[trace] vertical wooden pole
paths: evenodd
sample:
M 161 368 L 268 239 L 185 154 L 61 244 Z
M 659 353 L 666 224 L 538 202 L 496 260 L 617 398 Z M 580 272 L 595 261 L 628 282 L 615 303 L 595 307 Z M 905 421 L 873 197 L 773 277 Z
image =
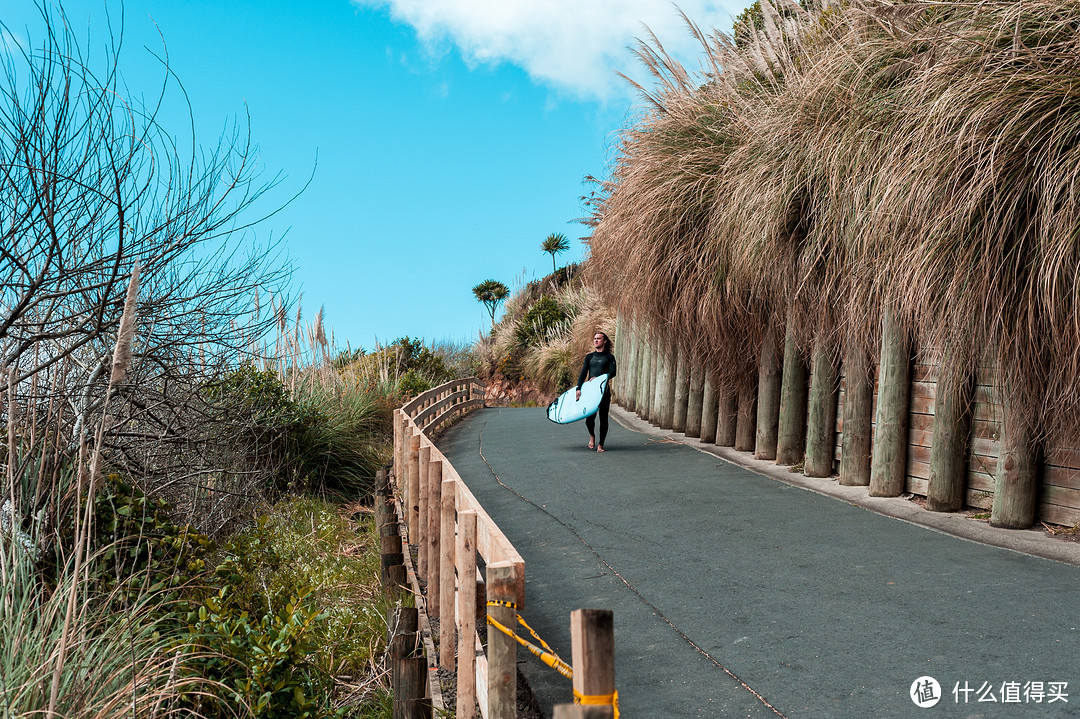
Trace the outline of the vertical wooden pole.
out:
M 637 364 L 636 366 L 637 337 L 635 329 L 628 321 L 625 333 L 625 339 L 621 339 L 618 345 L 619 355 L 619 374 L 623 388 L 620 401 L 621 406 L 628 411 L 633 412 L 636 404 Z
M 796 344 L 793 330 L 789 321 L 785 339 L 776 455 L 777 465 L 795 465 L 803 460 L 805 451 L 808 389 L 806 364 Z
M 1039 467 L 1038 452 L 1030 431 L 1025 422 L 1013 415 L 1007 387 L 1003 399 L 1000 447 L 990 521 L 991 526 L 1010 529 L 1024 529 L 1032 526 L 1036 517 Z
M 926 508 L 932 511 L 951 512 L 961 509 L 964 505 L 967 473 L 968 441 L 970 430 L 970 406 L 974 375 L 949 370 L 943 365 L 939 371 L 936 385 L 930 468 Z
M 655 372 L 652 360 L 652 345 L 651 338 L 646 332 L 646 328 L 642 328 L 639 376 L 636 414 L 641 418 L 647 421 L 650 413 L 651 395 L 650 385 Z
M 669 329 L 665 334 L 664 357 L 665 368 L 664 373 L 666 384 L 663 394 L 665 400 L 660 410 L 659 426 L 664 429 L 673 429 L 676 401 L 676 395 L 678 384 L 678 348 L 673 331 Z
M 416 545 L 418 530 L 418 510 L 420 477 L 419 470 L 420 435 L 418 430 L 414 430 L 413 434 L 409 437 L 408 450 L 408 474 L 407 491 L 403 508 L 408 534 L 408 541 L 410 545 Z
M 610 382 L 611 399 L 616 404 L 621 405 L 625 405 L 625 393 L 626 381 L 630 373 L 618 372 L 616 379 Z M 612 342 L 616 348 L 624 349 L 624 343 L 626 332 L 623 318 L 621 313 L 616 313 L 616 320 L 615 335 Z
M 753 381 L 746 381 L 738 388 L 738 403 L 735 450 L 749 452 L 754 451 L 756 442 L 755 430 L 757 425 L 757 389 Z
M 431 451 L 431 446 L 423 443 L 418 452 L 418 469 L 417 530 L 415 534 L 410 534 L 410 541 L 417 546 L 417 562 L 416 569 L 418 577 L 426 581 L 428 564 L 427 549 L 429 542 L 426 536 L 429 494 L 429 471 Z
M 458 590 L 458 624 L 457 691 L 457 719 L 474 719 L 476 699 L 475 652 L 476 593 L 475 589 L 477 516 L 474 510 L 465 510 L 458 513 L 457 560 Z
M 609 697 L 615 693 L 614 668 L 614 639 L 613 614 L 610 610 L 592 609 L 579 609 L 571 613 L 571 626 L 573 685 L 575 699 L 586 697 L 593 699 L 576 702 L 592 706 L 599 697 Z M 613 717 L 613 706 L 608 706 L 606 716 Z
M 846 486 L 867 486 L 870 482 L 873 410 L 873 395 L 874 383 L 869 358 L 863 348 L 852 342 L 846 352 L 843 366 L 845 389 L 843 404 L 842 444 L 839 483 Z
M 690 368 L 689 389 L 685 431 L 687 437 L 700 437 L 702 424 L 704 395 L 704 367 L 701 361 L 693 361 Z
M 882 315 L 882 341 L 876 426 L 871 464 L 869 492 L 870 496 L 898 496 L 905 490 L 908 441 L 910 388 L 910 345 L 907 335 L 890 308 L 886 308 Z
M 689 398 L 690 372 L 690 361 L 687 351 L 676 343 L 675 355 L 676 359 L 676 373 L 673 397 L 673 406 L 672 429 L 678 432 L 685 432 L 687 421 Z
M 757 416 L 757 430 L 755 440 L 754 451 L 756 459 L 775 460 L 776 455 L 782 380 L 782 355 L 779 349 L 776 329 L 769 325 L 764 334 L 759 361 Z
M 456 492 L 454 479 L 444 479 L 441 487 L 440 576 L 439 613 L 440 621 L 440 652 L 439 659 L 441 668 L 445 670 L 453 670 L 455 663 L 456 636 L 455 595 L 456 541 L 455 527 L 456 523 Z
M 441 532 L 443 468 L 442 458 L 430 462 L 428 474 L 428 499 L 427 528 L 425 532 L 427 565 L 427 577 L 428 611 L 431 616 L 438 618 L 440 614 L 441 570 Z
M 665 407 L 669 407 L 669 383 L 668 379 L 670 363 L 666 333 L 657 331 L 656 339 L 655 362 L 656 366 L 653 399 L 653 403 L 650 409 L 650 422 L 658 426 L 663 426 L 663 419 Z
M 487 650 L 488 664 L 488 719 L 513 719 L 517 716 L 516 667 L 517 658 L 516 641 L 490 624 L 487 629 L 488 646 Z M 488 600 L 498 602 L 516 602 L 516 566 L 510 562 L 494 562 L 486 566 Z M 498 606 L 487 606 L 487 615 L 512 631 L 516 629 L 516 612 L 512 607 Z
M 702 412 L 700 438 L 703 442 L 715 442 L 717 435 L 717 394 L 716 385 L 710 371 L 706 369 L 703 373 L 702 402 Z
M 401 447 L 402 445 L 402 427 L 401 420 L 402 410 L 399 408 L 393 411 L 392 416 L 393 438 L 393 472 L 396 476 L 400 476 L 402 467 Z
M 718 414 L 717 431 L 715 443 L 720 446 L 735 446 L 737 437 L 738 417 L 738 394 L 732 386 L 726 384 L 720 391 L 718 401 Z
M 819 338 L 815 344 L 812 359 L 811 384 L 808 410 L 806 454 L 803 473 L 811 477 L 828 477 L 832 475 L 835 457 L 835 441 L 838 386 L 836 361 L 833 354 L 823 339 Z

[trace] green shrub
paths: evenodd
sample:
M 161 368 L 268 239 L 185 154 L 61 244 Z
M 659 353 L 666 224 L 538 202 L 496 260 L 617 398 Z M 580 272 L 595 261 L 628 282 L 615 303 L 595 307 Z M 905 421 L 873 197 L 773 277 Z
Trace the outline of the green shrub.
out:
M 543 295 L 533 303 L 525 313 L 517 330 L 517 341 L 523 345 L 536 345 L 543 341 L 548 329 L 566 321 L 567 313 L 554 299 L 547 295 Z

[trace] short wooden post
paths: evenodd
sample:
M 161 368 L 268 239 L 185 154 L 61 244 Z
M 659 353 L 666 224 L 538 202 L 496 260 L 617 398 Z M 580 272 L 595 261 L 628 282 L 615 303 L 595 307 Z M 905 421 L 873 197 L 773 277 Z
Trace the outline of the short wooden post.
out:
M 756 416 L 757 406 L 757 392 L 755 384 L 751 381 L 745 381 L 739 386 L 738 395 L 738 403 L 735 450 L 749 452 L 755 449 L 756 438 L 755 433 L 757 422 Z
M 943 362 L 938 374 L 935 399 L 929 482 L 927 492 L 927 509 L 931 511 L 952 512 L 964 507 L 968 465 L 968 440 L 970 429 L 970 406 L 974 384 L 974 375 L 949 369 Z
M 416 571 L 419 578 L 426 581 L 428 564 L 427 551 L 429 544 L 426 536 L 428 505 L 429 499 L 428 494 L 429 490 L 428 477 L 431 453 L 431 446 L 422 443 L 418 456 L 418 469 L 417 530 L 415 534 L 410 533 L 410 541 L 417 546 L 417 560 Z
M 391 576 L 391 567 L 403 566 L 404 560 L 401 537 L 397 535 L 389 535 L 380 538 L 380 558 L 381 580 L 388 588 L 393 588 L 394 581 Z
M 453 670 L 454 664 L 456 643 L 455 588 L 456 542 L 455 526 L 456 522 L 456 499 L 455 482 L 451 479 L 445 479 L 442 483 L 441 493 L 440 566 L 439 614 L 440 620 L 440 667 L 446 670 Z
M 717 404 L 717 394 L 716 385 L 710 371 L 706 369 L 703 373 L 702 392 L 702 404 L 700 438 L 702 442 L 715 442 L 717 430 L 718 409 Z
M 431 703 L 427 697 L 427 662 L 420 650 L 420 635 L 418 629 L 418 614 L 416 608 L 396 607 L 392 610 L 388 626 L 387 664 L 391 674 L 391 686 L 393 694 L 392 710 L 394 719 L 429 719 L 432 715 Z
M 513 719 L 517 716 L 516 667 L 517 658 L 516 641 L 491 624 L 487 629 L 488 687 L 488 719 Z M 515 603 L 516 599 L 516 566 L 511 562 L 493 562 L 486 567 L 488 601 Z M 516 630 L 516 611 L 514 607 L 501 606 L 487 606 L 487 615 L 512 631 Z
M 715 443 L 719 446 L 734 446 L 736 443 L 738 423 L 738 394 L 731 385 L 725 385 L 719 393 L 717 413 L 718 417 Z
M 898 496 L 904 491 L 906 483 L 910 390 L 910 343 L 906 333 L 891 309 L 887 308 L 882 312 L 882 339 L 876 424 L 871 465 L 869 492 L 871 496 Z
M 810 396 L 807 414 L 807 435 L 804 473 L 810 477 L 828 477 L 832 475 L 835 458 L 836 413 L 838 389 L 836 361 L 833 354 L 821 338 L 815 344 L 812 361 Z
M 1002 409 L 1001 438 L 990 521 L 991 526 L 1010 529 L 1026 529 L 1034 523 L 1036 517 L 1039 467 L 1038 452 L 1032 438 L 1032 434 L 1025 421 L 1014 416 L 1006 386 Z
M 615 691 L 613 614 L 611 610 L 593 609 L 579 609 L 571 613 L 571 628 L 573 683 L 575 702 L 590 706 L 604 706 L 605 698 L 607 703 L 605 717 L 613 717 L 613 707 L 610 700 Z
M 704 393 L 704 367 L 700 361 L 694 361 L 690 367 L 689 390 L 685 432 L 686 436 L 698 438 L 701 434 Z
M 408 534 L 408 541 L 410 545 L 416 545 L 418 530 L 420 473 L 419 458 L 421 440 L 419 430 L 415 430 L 409 438 L 408 451 L 408 489 L 403 507 Z
M 755 459 L 776 460 L 777 439 L 782 381 L 782 355 L 779 348 L 776 330 L 771 326 L 766 328 L 762 343 L 759 360 L 758 394 L 757 401 L 757 428 L 754 447 Z
M 690 360 L 687 351 L 681 346 L 676 348 L 676 370 L 675 385 L 673 395 L 673 408 L 672 429 L 677 432 L 685 432 L 687 423 L 689 400 L 690 376 Z
M 867 486 L 870 482 L 873 410 L 873 398 L 874 380 L 867 351 L 853 341 L 847 349 L 843 365 L 845 390 L 843 402 L 841 456 L 839 478 L 839 484 L 847 486 Z
M 440 615 L 441 569 L 441 532 L 443 468 L 442 458 L 430 462 L 428 473 L 428 512 L 426 517 L 427 527 L 425 534 L 427 565 L 427 605 L 429 614 L 437 619 Z
M 457 710 L 456 719 L 474 719 L 476 706 L 475 647 L 476 622 L 475 589 L 477 514 L 472 510 L 465 510 L 458 513 L 457 557 L 458 597 Z
M 785 340 L 783 362 L 780 409 L 779 413 L 776 456 L 777 465 L 794 465 L 803 461 L 805 450 L 808 390 L 806 365 L 802 355 L 797 346 L 793 330 L 789 322 Z
M 418 611 L 415 607 L 394 606 L 391 610 L 388 618 L 387 635 L 386 669 L 392 670 L 394 660 L 412 656 L 417 648 L 420 641 Z

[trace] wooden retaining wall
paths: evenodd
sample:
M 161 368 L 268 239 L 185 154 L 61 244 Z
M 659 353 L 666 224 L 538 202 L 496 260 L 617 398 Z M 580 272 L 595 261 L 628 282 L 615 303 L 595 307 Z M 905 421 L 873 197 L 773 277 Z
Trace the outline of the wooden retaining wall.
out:
M 967 507 L 991 510 L 997 481 L 1003 411 L 993 367 L 982 366 L 975 368 L 969 432 L 966 449 L 966 474 L 964 478 L 964 503 Z M 908 421 L 904 489 L 914 495 L 927 496 L 930 483 L 939 370 L 931 352 L 916 349 L 910 368 Z M 1052 437 L 1042 448 L 1038 477 L 1037 504 L 1033 520 L 1068 526 L 1080 524 L 1080 437 Z M 637 388 L 646 380 L 647 364 L 632 356 L 630 372 L 624 374 L 621 368 L 614 387 L 616 401 L 622 403 L 625 397 L 642 397 Z M 623 320 L 618 326 L 625 336 L 616 340 L 616 346 L 629 347 L 642 344 L 647 340 L 664 342 L 665 334 Z M 842 455 L 846 377 L 841 366 L 837 398 L 834 475 L 838 472 Z M 648 415 L 653 421 L 677 415 L 671 408 L 653 408 Z M 876 417 L 880 369 L 875 367 L 874 405 L 871 417 Z M 703 407 L 703 423 L 718 411 L 715 407 Z M 674 430 L 674 422 L 661 423 L 661 427 Z M 665 396 L 658 401 L 675 401 Z M 720 395 L 724 388 L 719 388 L 714 395 Z M 699 371 L 709 375 L 708 367 Z M 672 352 L 668 346 L 661 351 Z

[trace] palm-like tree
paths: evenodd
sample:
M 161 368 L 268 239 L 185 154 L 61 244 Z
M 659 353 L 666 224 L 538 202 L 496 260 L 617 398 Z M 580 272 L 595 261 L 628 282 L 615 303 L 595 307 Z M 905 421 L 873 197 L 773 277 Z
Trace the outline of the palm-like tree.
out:
M 494 318 L 497 307 L 509 296 L 509 290 L 505 284 L 493 279 L 488 279 L 475 286 L 472 291 L 477 300 L 484 304 L 488 310 L 491 316 L 492 326 L 494 332 L 495 322 Z
M 541 247 L 542 251 L 551 254 L 553 265 L 553 273 L 556 271 L 555 256 L 569 249 L 570 245 L 569 241 L 565 235 L 561 233 L 552 233 L 542 242 Z

